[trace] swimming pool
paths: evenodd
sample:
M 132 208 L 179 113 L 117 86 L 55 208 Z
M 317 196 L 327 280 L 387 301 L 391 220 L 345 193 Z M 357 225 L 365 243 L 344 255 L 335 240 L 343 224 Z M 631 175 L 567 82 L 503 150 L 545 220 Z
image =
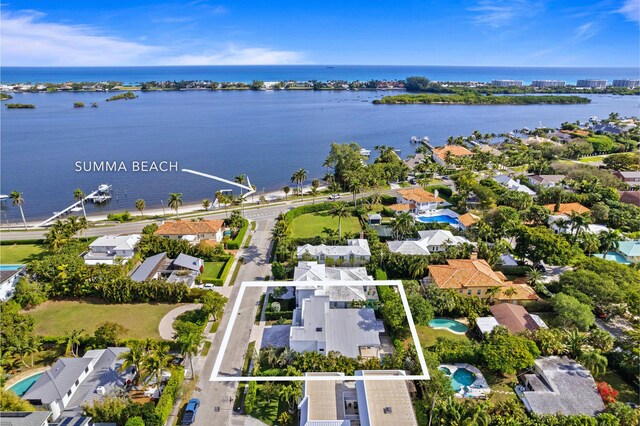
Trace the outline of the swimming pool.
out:
M 463 334 L 468 331 L 468 327 L 460 322 L 451 319 L 443 318 L 435 318 L 429 322 L 429 326 L 435 329 L 446 329 L 453 333 L 459 334 Z
M 424 216 L 418 215 L 415 220 L 425 223 L 435 223 L 437 222 L 442 223 L 446 223 L 454 225 L 460 225 L 458 219 L 447 215 Z
M 465 368 L 458 368 L 451 377 L 451 383 L 452 387 L 456 392 L 460 391 L 463 387 L 472 385 L 476 380 L 476 375 L 472 372 Z
M 12 271 L 21 269 L 24 265 L 20 264 L 3 264 L 5 265 L 0 265 L 0 271 Z
M 15 393 L 20 397 L 24 395 L 31 387 L 40 377 L 44 373 L 39 373 L 22 380 L 9 388 L 9 389 Z

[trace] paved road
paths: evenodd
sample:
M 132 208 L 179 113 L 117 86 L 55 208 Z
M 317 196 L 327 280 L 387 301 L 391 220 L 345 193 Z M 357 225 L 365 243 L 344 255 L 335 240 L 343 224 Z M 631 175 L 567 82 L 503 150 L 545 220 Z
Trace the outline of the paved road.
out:
M 227 305 L 206 360 L 204 367 L 199 373 L 199 381 L 193 397 L 200 399 L 201 403 L 195 425 L 217 425 L 244 424 L 245 418 L 240 416 L 234 416 L 232 411 L 237 387 L 237 383 L 229 383 L 213 382 L 209 380 L 212 372 L 214 363 L 220 351 L 221 342 L 226 329 L 229 323 L 231 311 L 236 302 L 241 282 L 260 280 L 271 273 L 267 255 L 270 243 L 270 235 L 276 214 L 271 214 L 272 218 L 265 218 L 257 221 L 256 230 L 252 238 L 250 246 L 244 250 L 245 263 L 241 268 Z M 240 375 L 255 316 L 260 295 L 264 289 L 253 287 L 245 291 L 229 342 L 226 348 L 219 375 Z
M 198 309 L 203 305 L 198 303 L 196 304 L 187 304 L 174 309 L 167 313 L 161 320 L 159 324 L 159 333 L 161 338 L 167 340 L 173 340 L 173 338 L 175 331 L 173 327 L 173 324 L 177 318 L 179 316 L 185 312 Z

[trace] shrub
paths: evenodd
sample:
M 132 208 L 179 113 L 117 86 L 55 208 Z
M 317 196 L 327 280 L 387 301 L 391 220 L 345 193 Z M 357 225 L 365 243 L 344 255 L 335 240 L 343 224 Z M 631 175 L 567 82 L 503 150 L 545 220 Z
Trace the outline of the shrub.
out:
M 597 390 L 605 404 L 615 403 L 618 396 L 618 391 L 614 389 L 611 385 L 605 382 L 597 382 Z
M 281 319 L 291 319 L 293 316 L 293 311 L 281 311 L 277 312 L 273 311 L 269 311 L 265 312 L 265 317 L 267 321 L 275 321 Z
M 128 222 L 132 220 L 131 213 L 130 215 L 129 211 L 126 211 L 122 213 L 112 213 L 108 214 L 107 219 L 109 220 L 116 221 L 121 223 L 126 222 Z
M 251 413 L 255 410 L 256 406 L 257 398 L 256 394 L 257 392 L 257 385 L 255 381 L 251 381 L 253 382 L 249 382 L 248 388 L 244 403 L 245 411 L 247 413 Z
M 170 377 L 156 406 L 155 412 L 160 419 L 162 424 L 166 423 L 175 402 L 180 386 L 184 379 L 184 371 L 182 367 L 178 367 L 173 370 Z
M 126 423 L 125 426 L 145 426 L 145 423 L 142 418 L 138 416 L 134 416 L 129 418 Z
M 381 269 L 376 269 L 375 272 L 375 280 L 387 280 L 387 276 L 386 272 Z
M 434 193 L 435 193 L 436 189 L 438 191 L 438 195 L 442 196 L 447 197 L 447 198 L 452 196 L 452 190 L 449 186 L 443 185 L 432 185 L 427 187 L 427 191 Z
M 270 306 L 272 312 L 276 312 L 276 313 L 281 311 L 281 307 L 279 302 L 272 302 Z
M 322 203 L 306 205 L 295 208 L 284 214 L 284 220 L 289 222 L 298 217 L 304 214 L 330 210 L 334 207 L 335 203 L 331 202 Z
M 234 239 L 230 240 L 226 243 L 226 248 L 230 250 L 238 250 L 247 231 L 249 223 L 247 219 L 243 219 L 243 224 L 239 231 Z

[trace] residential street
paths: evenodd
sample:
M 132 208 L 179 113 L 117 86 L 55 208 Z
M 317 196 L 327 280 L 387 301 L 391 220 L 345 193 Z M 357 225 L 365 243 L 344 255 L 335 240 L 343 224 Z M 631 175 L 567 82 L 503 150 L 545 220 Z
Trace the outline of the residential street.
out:
M 245 281 L 262 280 L 267 275 L 271 274 L 267 258 L 270 242 L 270 233 L 275 221 L 272 218 L 257 220 L 256 229 L 249 247 L 244 250 L 245 263 L 241 267 L 236 283 L 232 288 L 230 298 L 210 349 L 203 369 L 199 373 L 199 381 L 192 397 L 200 398 L 201 404 L 195 425 L 228 425 L 232 420 L 232 412 L 237 383 L 221 382 L 211 382 L 210 378 L 215 360 L 219 352 L 222 339 L 230 319 L 230 314 L 237 298 L 241 282 Z M 256 310 L 261 292 L 265 289 L 257 288 L 248 288 L 245 292 L 239 312 L 234 325 L 234 331 L 225 352 L 219 375 L 240 375 L 246 350 L 255 318 Z M 244 418 L 238 418 L 232 424 L 244 424 Z

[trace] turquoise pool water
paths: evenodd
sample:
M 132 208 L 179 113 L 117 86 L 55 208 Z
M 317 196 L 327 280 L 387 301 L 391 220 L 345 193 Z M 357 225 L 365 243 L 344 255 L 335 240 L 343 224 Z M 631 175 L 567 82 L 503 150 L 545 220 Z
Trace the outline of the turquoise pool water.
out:
M 451 377 L 451 384 L 453 389 L 457 392 L 461 390 L 465 386 L 470 386 L 475 382 L 476 378 L 475 374 L 465 368 L 458 368 L 455 372 Z
M 24 265 L 18 264 L 6 264 L 4 265 L 0 265 L 0 271 L 12 271 L 21 269 Z
M 419 221 L 425 223 L 436 223 L 434 222 L 446 223 L 454 225 L 459 225 L 458 219 L 447 215 L 425 216 L 421 216 L 419 215 L 415 217 Z
M 40 377 L 44 373 L 40 373 L 22 380 L 8 389 L 16 393 L 20 397 L 26 393 L 31 387 Z
M 433 328 L 445 328 L 452 332 L 461 333 L 465 333 L 469 330 L 467 326 L 457 321 L 449 319 L 443 318 L 435 318 L 429 322 L 429 326 Z

